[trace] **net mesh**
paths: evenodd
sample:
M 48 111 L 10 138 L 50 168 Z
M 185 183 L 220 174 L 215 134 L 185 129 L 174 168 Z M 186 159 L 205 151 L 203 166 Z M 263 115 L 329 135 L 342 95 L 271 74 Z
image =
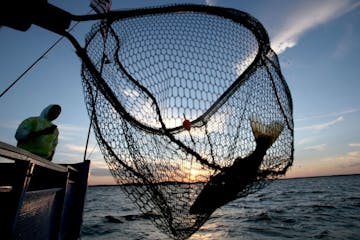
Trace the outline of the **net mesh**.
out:
M 292 100 L 286 83 L 282 76 L 276 54 L 271 50 L 266 32 L 258 21 L 242 11 L 202 6 L 174 6 L 141 10 L 129 16 L 109 19 L 106 41 L 102 24 L 95 24 L 87 36 L 85 48 L 93 66 L 83 65 L 82 73 L 86 104 L 90 115 L 93 119 L 93 128 L 105 159 L 118 184 L 125 184 L 124 190 L 144 213 L 149 213 L 153 220 L 160 229 L 174 239 L 185 239 L 197 230 L 209 217 L 214 210 L 191 215 L 189 209 L 211 177 L 232 165 L 237 158 L 246 158 L 255 150 L 256 144 L 250 121 L 255 116 L 260 123 L 269 124 L 275 121 L 283 123 L 284 128 L 279 137 L 267 151 L 261 162 L 257 177 L 237 195 L 244 196 L 262 187 L 265 180 L 274 178 L 286 172 L 293 159 L 293 135 Z

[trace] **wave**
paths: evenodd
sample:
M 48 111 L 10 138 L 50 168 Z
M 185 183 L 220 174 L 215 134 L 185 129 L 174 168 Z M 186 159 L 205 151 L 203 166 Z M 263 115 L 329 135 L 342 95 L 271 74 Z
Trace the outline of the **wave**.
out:
M 341 239 L 358 240 L 360 235 L 360 176 L 352 176 L 348 177 L 331 177 L 274 181 L 271 185 L 258 192 L 236 200 L 217 210 L 199 231 L 188 240 L 213 239 L 224 239 L 228 240 L 247 239 L 257 239 L 280 240 L 293 239 L 297 240 L 308 239 Z M 90 188 L 87 198 L 94 201 L 88 201 L 84 214 L 84 223 L 82 231 L 82 240 L 105 240 L 109 239 L 124 240 L 145 239 L 150 240 L 167 239 L 152 223 L 150 219 L 157 218 L 156 214 L 148 213 L 142 214 L 117 188 L 107 188 Z
M 139 214 L 131 214 L 118 216 L 108 215 L 104 216 L 104 218 L 105 222 L 114 223 L 123 223 L 127 221 L 134 221 L 145 220 L 149 220 L 160 217 L 161 216 L 153 213 L 141 213 Z

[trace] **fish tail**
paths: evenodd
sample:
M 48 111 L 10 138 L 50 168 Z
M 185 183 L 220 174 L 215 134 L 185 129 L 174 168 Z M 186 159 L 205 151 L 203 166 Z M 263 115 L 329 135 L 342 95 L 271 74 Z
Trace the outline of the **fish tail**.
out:
M 250 123 L 255 139 L 256 142 L 259 146 L 259 143 L 268 145 L 263 147 L 267 148 L 266 149 L 271 147 L 271 146 L 276 140 L 280 135 L 284 128 L 284 124 L 282 122 L 278 121 L 274 121 L 269 124 L 263 124 L 260 120 L 260 119 L 254 116 L 250 116 Z

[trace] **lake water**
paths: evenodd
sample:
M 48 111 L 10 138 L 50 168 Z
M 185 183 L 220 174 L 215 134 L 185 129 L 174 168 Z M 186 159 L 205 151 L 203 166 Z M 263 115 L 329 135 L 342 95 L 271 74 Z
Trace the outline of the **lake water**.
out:
M 214 212 L 210 219 L 194 234 L 189 238 L 193 240 L 231 240 L 246 239 L 250 240 L 261 239 L 350 239 L 360 240 L 360 175 L 352 175 L 350 176 L 339 176 L 295 179 L 277 180 L 258 192 L 232 202 Z M 86 240 L 94 239 L 103 240 L 122 240 L 147 239 L 151 240 L 170 239 L 156 228 L 148 217 L 144 216 L 130 200 L 125 197 L 120 186 L 108 186 L 104 187 L 89 187 L 84 212 L 84 220 L 81 239 Z

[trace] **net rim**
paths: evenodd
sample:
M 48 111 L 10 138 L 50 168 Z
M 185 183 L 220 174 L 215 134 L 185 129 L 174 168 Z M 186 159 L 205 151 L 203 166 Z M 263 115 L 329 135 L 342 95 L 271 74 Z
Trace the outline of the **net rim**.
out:
M 146 16 L 151 15 L 158 15 L 176 13 L 202 13 L 221 17 L 232 21 L 243 26 L 250 31 L 254 35 L 258 42 L 258 51 L 253 61 L 244 71 L 206 111 L 196 119 L 191 122 L 192 127 L 202 127 L 218 108 L 220 108 L 242 83 L 256 70 L 257 66 L 271 49 L 269 39 L 267 32 L 261 23 L 255 18 L 249 14 L 240 10 L 229 8 L 214 6 L 191 4 L 181 4 L 177 5 L 168 5 L 148 8 L 144 8 L 124 11 L 113 11 L 108 13 L 107 18 L 109 25 L 114 21 Z M 121 112 L 123 117 L 138 128 L 151 133 L 161 135 L 165 133 L 170 134 L 174 134 L 186 130 L 182 125 L 175 127 L 167 128 L 162 119 L 161 112 L 155 97 L 150 92 L 128 73 L 123 66 L 122 70 L 127 76 L 134 83 L 150 97 L 155 104 L 161 127 L 155 128 L 142 123 L 128 113 L 125 107 L 119 102 L 114 94 L 109 94 L 109 91 L 112 91 L 104 79 L 98 74 L 94 74 L 97 79 L 97 86 L 112 105 Z M 98 31 L 93 31 L 86 36 L 85 50 L 86 49 Z M 91 62 L 90 72 L 91 68 L 96 69 Z M 100 31 L 100 24 L 97 29 Z M 88 64 L 85 64 L 88 69 Z

